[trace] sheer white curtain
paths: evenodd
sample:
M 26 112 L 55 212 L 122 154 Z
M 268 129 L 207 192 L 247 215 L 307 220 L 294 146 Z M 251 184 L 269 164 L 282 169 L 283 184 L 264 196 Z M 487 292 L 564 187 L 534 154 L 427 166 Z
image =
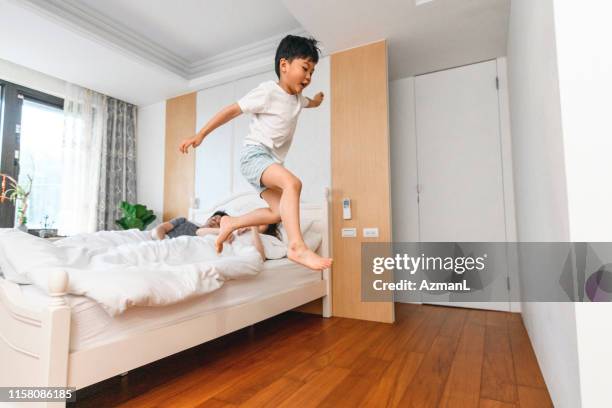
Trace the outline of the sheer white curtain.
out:
M 66 235 L 96 231 L 97 217 L 98 193 L 100 182 L 100 175 L 102 144 L 105 128 L 106 96 L 72 84 L 68 84 L 66 89 L 64 103 L 64 132 L 62 144 L 62 189 L 60 210 L 58 226 L 59 234 Z

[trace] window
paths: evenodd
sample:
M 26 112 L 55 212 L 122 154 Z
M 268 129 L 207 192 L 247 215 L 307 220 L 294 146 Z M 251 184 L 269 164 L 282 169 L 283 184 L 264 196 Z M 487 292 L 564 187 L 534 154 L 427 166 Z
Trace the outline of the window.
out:
M 42 228 L 47 216 L 49 222 L 57 223 L 61 182 L 63 119 L 63 99 L 1 80 L 0 85 L 2 98 L 1 111 L 2 118 L 0 152 L 0 171 L 18 179 L 20 184 L 25 183 L 29 174 L 33 179 L 32 191 L 28 200 L 27 225 L 29 229 Z M 6 202 L 0 205 L 0 227 L 11 227 L 15 225 L 15 208 L 11 203 Z
M 20 147 L 19 160 L 19 183 L 26 183 L 28 175 L 33 178 L 32 189 L 27 212 L 28 228 L 33 229 L 56 227 L 59 211 L 61 186 L 62 162 L 63 110 L 57 107 L 25 98 L 22 107 Z

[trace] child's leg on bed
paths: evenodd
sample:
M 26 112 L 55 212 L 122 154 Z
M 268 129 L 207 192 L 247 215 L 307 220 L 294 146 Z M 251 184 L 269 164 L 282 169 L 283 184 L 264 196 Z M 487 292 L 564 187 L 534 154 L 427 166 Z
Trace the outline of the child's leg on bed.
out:
M 306 246 L 304 242 L 300 227 L 299 207 L 302 184 L 300 180 L 288 170 L 279 164 L 273 164 L 263 172 L 261 180 L 262 184 L 269 188 L 273 188 L 282 191 L 278 206 L 278 210 L 289 239 L 288 258 L 307 267 L 315 270 L 319 270 L 329 268 L 332 262 L 331 258 L 324 258 L 315 253 Z
M 233 217 L 223 217 L 223 219 L 231 220 L 231 225 L 234 230 L 239 228 L 278 223 L 281 219 L 278 208 L 281 196 L 281 191 L 267 188 L 262 194 L 262 198 L 267 202 L 270 207 L 268 208 L 260 208 L 252 211 L 241 216 Z
M 216 241 L 217 252 L 221 252 L 222 248 L 223 242 L 227 240 L 233 231 L 243 227 L 258 226 L 268 224 L 272 224 L 280 222 L 279 204 L 281 196 L 281 191 L 269 188 L 262 192 L 262 197 L 268 204 L 271 208 L 259 208 L 241 216 L 234 217 L 226 216 L 222 217 L 219 234 Z

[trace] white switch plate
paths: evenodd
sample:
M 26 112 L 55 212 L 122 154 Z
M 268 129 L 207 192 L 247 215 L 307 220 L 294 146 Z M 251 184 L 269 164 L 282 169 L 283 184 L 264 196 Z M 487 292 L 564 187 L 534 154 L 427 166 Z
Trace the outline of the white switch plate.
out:
M 363 236 L 369 238 L 374 238 L 379 237 L 379 232 L 378 228 L 363 228 Z
M 357 236 L 357 232 L 356 228 L 342 228 L 342 237 L 348 237 L 353 238 Z

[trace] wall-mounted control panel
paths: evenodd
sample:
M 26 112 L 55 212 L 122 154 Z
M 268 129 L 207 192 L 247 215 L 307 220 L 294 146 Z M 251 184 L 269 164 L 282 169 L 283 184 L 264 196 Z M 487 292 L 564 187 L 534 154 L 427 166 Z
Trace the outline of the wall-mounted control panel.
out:
M 349 198 L 345 198 L 342 200 L 343 218 L 345 220 L 350 220 L 352 216 L 351 213 L 351 201 Z

